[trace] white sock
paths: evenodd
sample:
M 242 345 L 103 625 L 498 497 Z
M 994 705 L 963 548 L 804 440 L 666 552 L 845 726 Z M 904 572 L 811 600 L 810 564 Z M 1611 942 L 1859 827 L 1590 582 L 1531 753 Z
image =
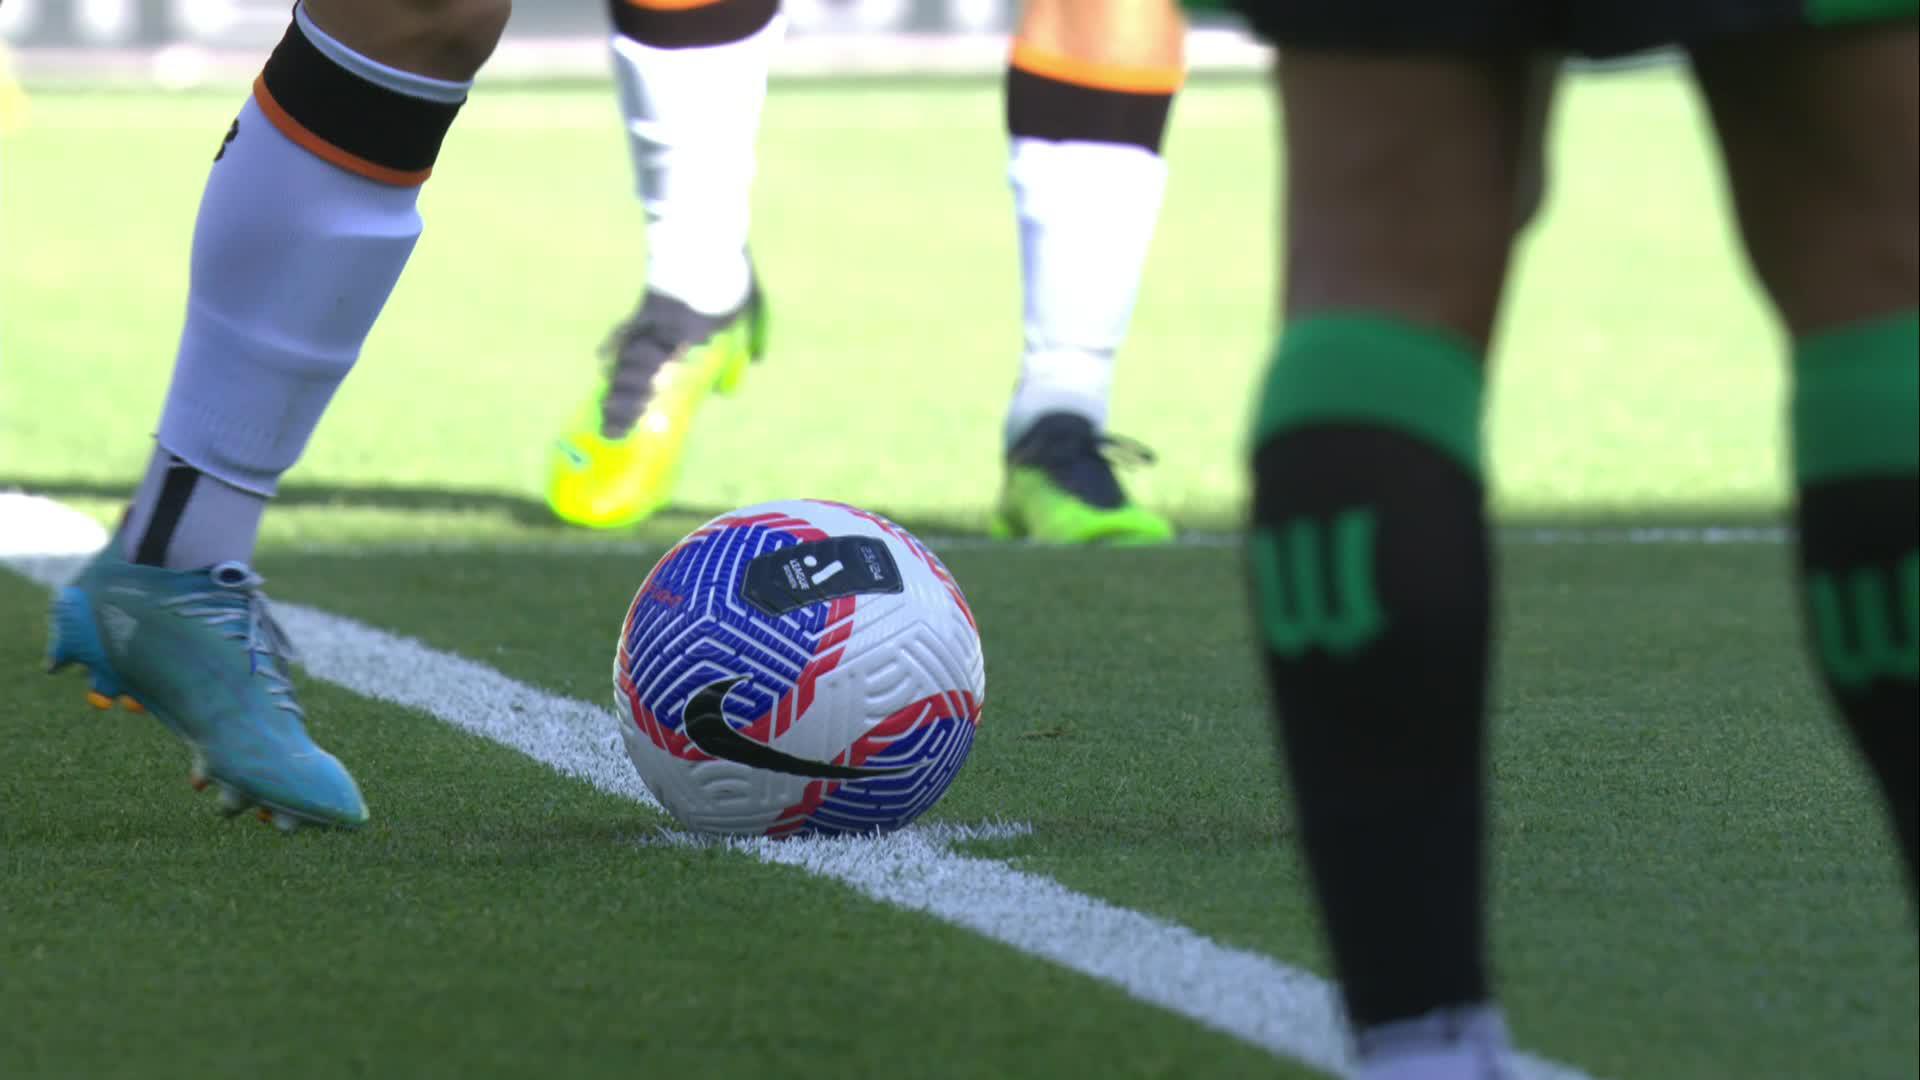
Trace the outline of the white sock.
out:
M 1162 202 L 1166 178 L 1164 158 L 1140 146 L 1088 141 L 1056 141 L 1017 136 L 1013 139 L 1009 172 L 1019 229 L 1024 291 L 1025 349 L 1021 373 L 1005 422 L 1004 437 L 1009 449 L 1042 414 L 1068 411 L 1087 417 L 1099 431 L 1105 428 L 1116 351 L 1125 336 Z
M 772 52 L 784 34 L 785 17 L 777 14 L 769 24 L 745 39 L 716 46 L 658 49 L 616 33 L 611 40 L 616 85 L 635 170 L 638 192 L 647 216 L 647 288 L 679 299 L 699 313 L 717 316 L 732 313 L 746 300 L 751 282 L 747 248 L 757 137 Z
M 1501 1012 L 1491 1005 L 1440 1010 L 1426 1015 L 1369 1029 L 1360 1035 L 1361 1055 L 1354 1072 L 1355 1080 L 1505 1080 L 1505 1062 L 1510 1050 L 1510 1041 Z
M 249 556 L 265 502 L 306 447 L 328 403 L 354 362 L 421 234 L 417 178 L 399 183 L 400 171 L 361 159 L 317 137 L 292 110 L 308 106 L 274 101 L 265 76 L 245 105 L 206 185 L 194 234 L 186 320 L 157 438 L 156 457 L 130 511 L 125 533 L 128 558 L 143 547 L 168 550 L 163 565 L 186 569 Z M 313 25 L 303 6 L 296 9 L 297 27 L 269 61 L 269 75 L 280 62 L 329 79 L 352 79 L 442 106 L 446 122 L 470 86 L 404 73 L 352 52 Z M 196 485 L 182 508 L 155 514 L 167 454 L 220 483 Z M 206 539 L 172 543 L 143 535 L 157 518 L 163 526 L 177 512 L 172 532 Z M 253 496 L 229 499 L 228 490 Z

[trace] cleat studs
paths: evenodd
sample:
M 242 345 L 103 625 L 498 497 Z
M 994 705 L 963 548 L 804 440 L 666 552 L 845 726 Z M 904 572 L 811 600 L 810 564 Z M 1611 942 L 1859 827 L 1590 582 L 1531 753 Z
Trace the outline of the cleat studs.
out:
M 136 714 L 143 714 L 147 711 L 142 704 L 130 696 L 123 695 L 118 698 L 118 704 L 126 711 Z
M 95 690 L 89 690 L 86 695 L 86 700 L 88 704 L 97 710 L 105 711 L 113 708 L 113 700 L 107 696 Z
M 232 817 L 247 809 L 253 804 L 239 790 L 220 782 L 219 786 L 218 809 L 223 816 Z
M 274 811 L 270 817 L 271 824 L 282 834 L 291 835 L 300 827 L 300 820 L 293 815 L 282 811 Z

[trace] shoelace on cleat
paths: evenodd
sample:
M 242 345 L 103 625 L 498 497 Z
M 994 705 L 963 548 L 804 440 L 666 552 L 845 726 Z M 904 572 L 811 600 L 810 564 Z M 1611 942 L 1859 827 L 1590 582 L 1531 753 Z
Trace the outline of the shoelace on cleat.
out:
M 298 657 L 289 636 L 273 617 L 267 600 L 261 589 L 265 579 L 242 564 L 229 562 L 216 565 L 209 573 L 215 589 L 188 593 L 161 602 L 181 615 L 221 628 L 222 637 L 246 643 L 251 673 L 264 679 L 275 706 L 301 720 L 304 716 L 303 708 L 294 700 L 294 687 L 286 671 Z
M 616 368 L 629 367 L 652 369 L 664 363 L 680 346 L 660 323 L 637 311 L 615 326 L 601 346 L 600 351 L 603 358 Z
M 1133 438 L 1103 432 L 1094 439 L 1095 450 L 1112 465 L 1123 467 L 1147 467 L 1157 463 L 1157 455 L 1143 443 Z
M 1079 417 L 1056 414 L 1040 419 L 1009 455 L 1012 463 L 1041 468 L 1061 488 L 1090 505 L 1109 510 L 1127 503 L 1113 469 L 1149 466 L 1157 461 L 1155 453 L 1143 443 L 1130 437 L 1095 431 L 1090 423 Z
M 603 403 L 602 434 L 608 438 L 620 438 L 630 431 L 653 398 L 672 377 L 677 362 L 688 350 L 688 344 L 674 339 L 682 336 L 653 317 L 643 308 L 616 326 L 601 348 L 610 365 L 608 386 Z
M 1043 467 L 1070 463 L 1090 455 L 1097 456 L 1114 466 L 1123 467 L 1151 466 L 1157 462 L 1157 456 L 1152 449 L 1139 440 L 1126 436 L 1103 432 L 1097 433 L 1089 431 L 1085 434 L 1076 433 L 1024 440 L 1012 456 L 1019 463 Z
M 759 303 L 758 283 L 750 280 L 749 295 L 739 310 L 721 317 L 702 315 L 677 299 L 648 291 L 636 309 L 612 329 L 601 350 L 609 365 L 607 388 L 601 402 L 603 438 L 623 438 L 639 420 L 655 394 L 665 390 L 689 352 L 705 343 Z

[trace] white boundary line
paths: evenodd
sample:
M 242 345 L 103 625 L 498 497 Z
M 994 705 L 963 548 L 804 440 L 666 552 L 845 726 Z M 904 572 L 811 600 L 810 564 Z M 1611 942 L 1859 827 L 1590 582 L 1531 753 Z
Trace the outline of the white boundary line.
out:
M 1333 987 L 1325 979 L 1257 953 L 1222 945 L 1190 929 L 1077 893 L 1046 877 L 1022 872 L 1002 861 L 958 854 L 948 849 L 959 840 L 1019 835 L 1025 826 L 994 824 L 978 828 L 918 827 L 881 838 L 735 841 L 728 844 L 767 863 L 791 866 L 846 884 L 869 898 L 923 913 L 1116 986 L 1131 996 L 1299 1062 L 1334 1073 L 1347 1068 L 1346 1050 Z M 480 664 L 339 616 L 300 605 L 281 604 L 275 610 L 300 647 L 307 675 L 371 698 L 414 709 L 520 752 L 604 791 L 657 807 L 624 756 L 610 709 L 545 693 Z M 90 518 L 46 499 L 0 492 L 0 564 L 47 587 L 58 587 L 105 541 L 105 531 Z M 1580 1071 L 1527 1055 L 1515 1056 L 1518 1080 L 1590 1080 Z M 665 843 L 699 842 L 663 829 Z

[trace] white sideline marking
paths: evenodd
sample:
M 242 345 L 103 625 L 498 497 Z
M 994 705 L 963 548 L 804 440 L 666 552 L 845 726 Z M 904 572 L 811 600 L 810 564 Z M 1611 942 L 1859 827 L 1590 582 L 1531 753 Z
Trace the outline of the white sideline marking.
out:
M 80 560 L 103 545 L 108 532 L 93 519 L 49 500 L 16 492 L 0 491 L 0 561 L 17 573 L 51 587 L 67 579 Z
M 1024 835 L 1031 828 L 1014 822 L 975 826 L 929 825 L 878 838 L 717 841 L 767 862 L 834 879 L 875 900 L 927 914 L 1113 985 L 1132 996 L 1296 1061 L 1333 1073 L 1345 1070 L 1348 1056 L 1332 986 L 1326 980 L 1258 953 L 1223 946 L 1192 930 L 1074 892 L 1050 879 L 1017 870 L 1002 861 L 954 853 L 949 847 L 959 841 Z M 280 604 L 274 610 L 300 646 L 307 675 L 369 697 L 418 710 L 456 727 L 506 745 L 595 787 L 657 808 L 623 754 L 611 710 L 540 691 L 483 665 L 347 619 L 300 605 Z M 0 492 L 0 564 L 51 588 L 63 583 L 107 537 L 97 522 L 48 499 Z M 1514 1060 L 1520 1080 L 1591 1080 L 1581 1071 L 1521 1053 Z M 658 834 L 667 843 L 717 843 L 664 829 Z
M 913 830 L 929 842 L 944 848 L 963 842 L 1008 840 L 1032 835 L 1033 829 L 1029 823 L 997 820 L 971 824 L 933 822 L 915 826 Z M 677 829 L 662 827 L 653 836 L 641 839 L 642 846 L 665 846 L 695 848 L 730 848 L 749 852 L 758 841 L 752 838 L 721 837 L 687 832 Z M 797 838 L 783 842 L 789 844 L 806 844 L 807 839 Z M 866 843 L 871 841 L 855 840 L 851 843 Z

